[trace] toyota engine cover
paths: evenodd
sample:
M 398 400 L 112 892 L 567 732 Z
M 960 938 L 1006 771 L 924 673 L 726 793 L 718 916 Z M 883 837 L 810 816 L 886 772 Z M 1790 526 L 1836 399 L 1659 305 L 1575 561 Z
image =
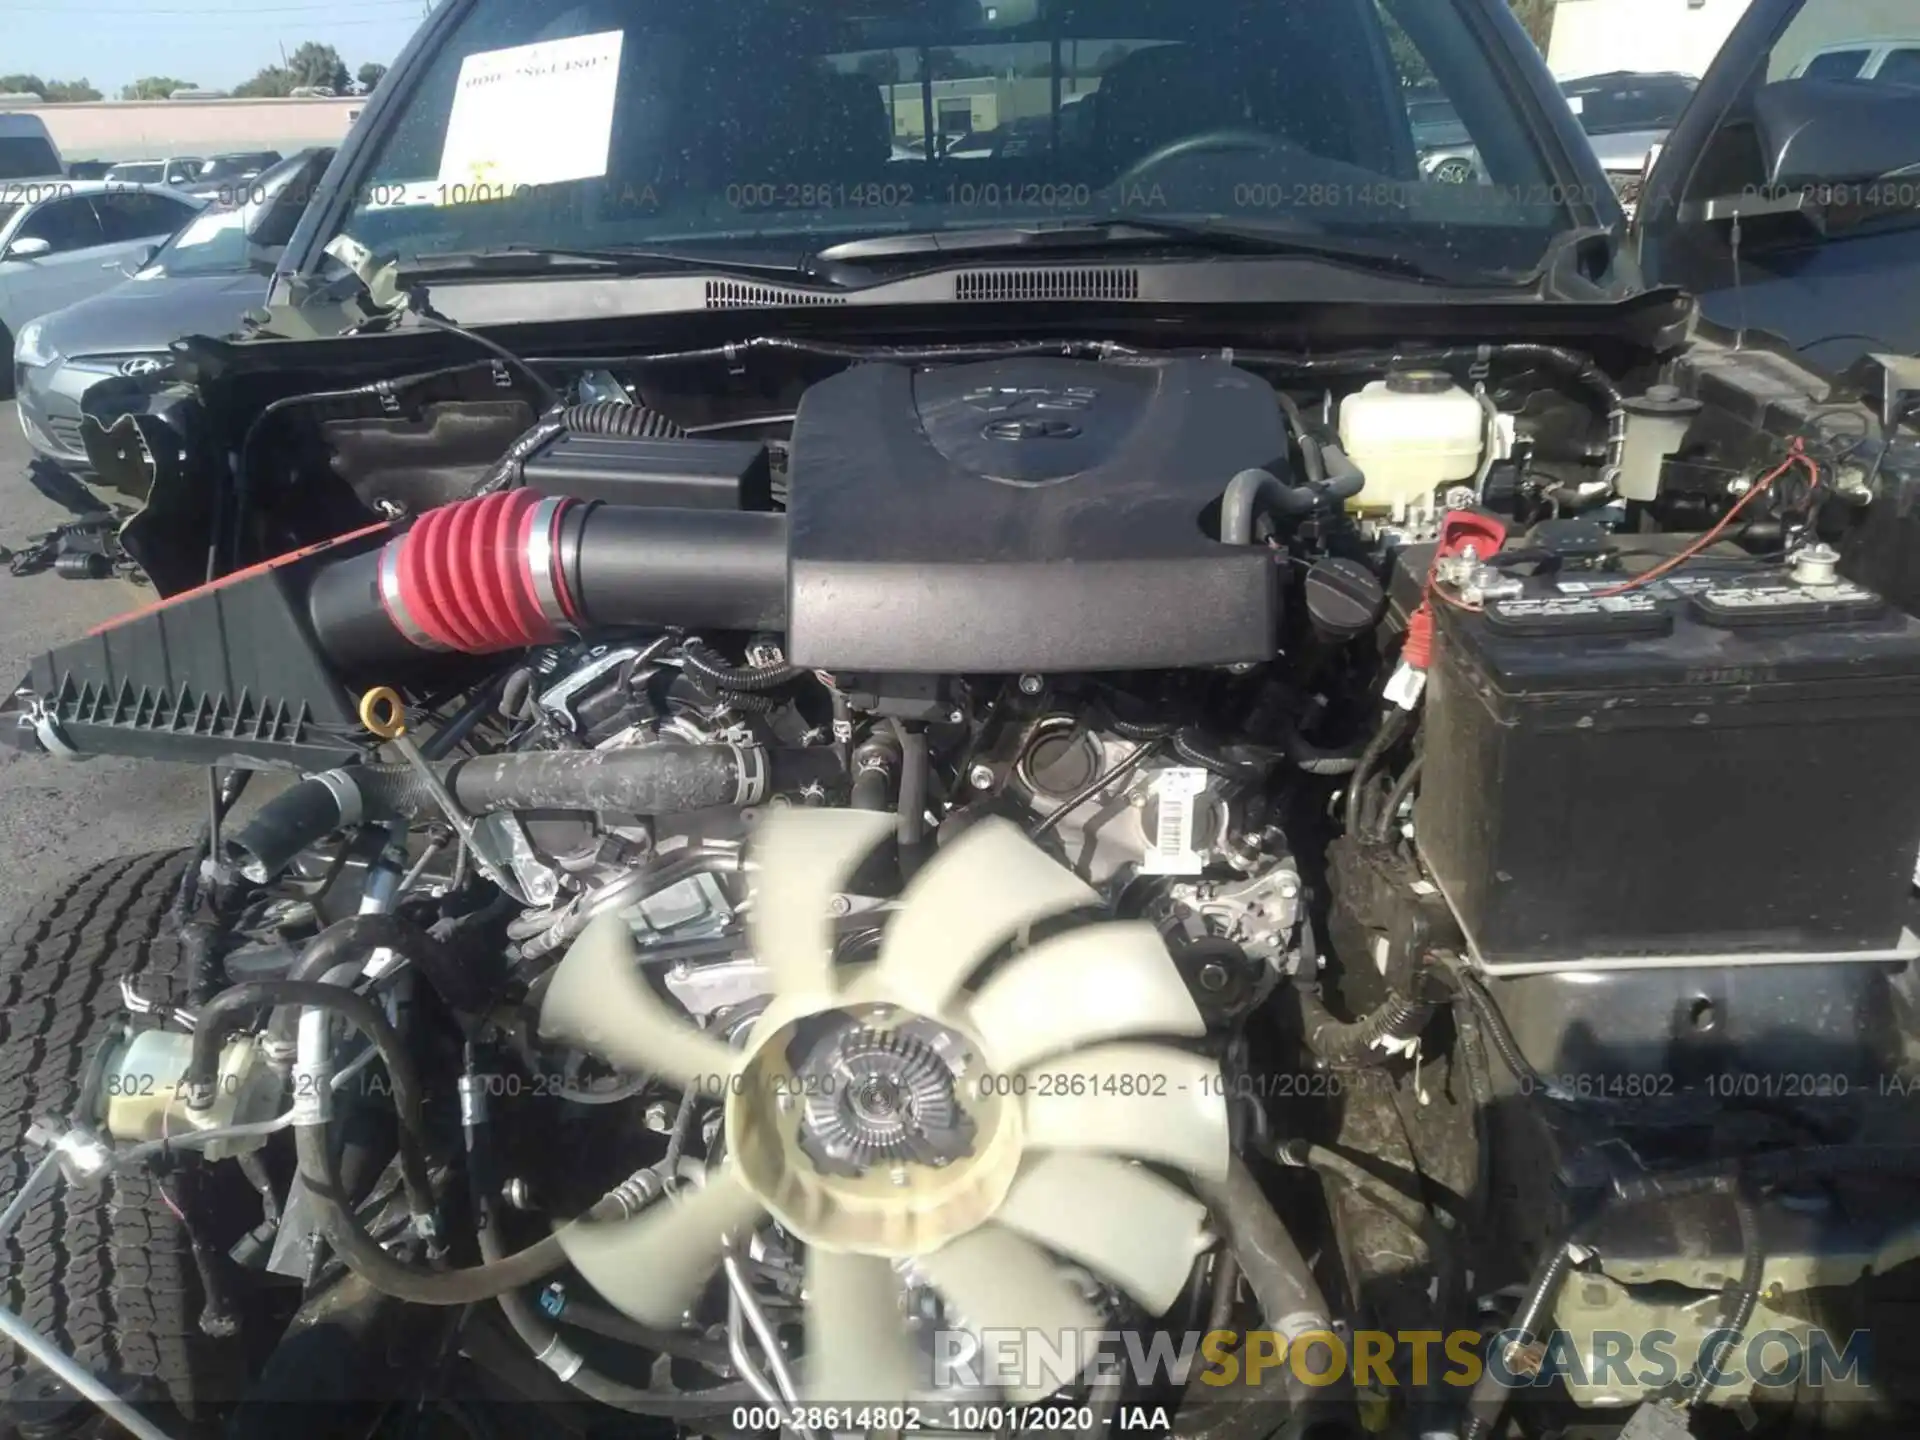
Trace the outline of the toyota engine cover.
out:
M 1197 359 L 1109 364 L 1042 357 L 918 371 L 894 364 L 861 365 L 816 385 L 804 396 L 793 432 L 788 504 L 791 554 L 788 646 L 794 663 L 824 669 L 920 673 L 1120 670 L 1265 661 L 1276 649 L 1278 580 L 1269 551 L 1217 543 L 1218 499 L 1233 476 L 1246 468 L 1285 466 L 1288 438 L 1273 392 L 1260 379 L 1223 362 Z

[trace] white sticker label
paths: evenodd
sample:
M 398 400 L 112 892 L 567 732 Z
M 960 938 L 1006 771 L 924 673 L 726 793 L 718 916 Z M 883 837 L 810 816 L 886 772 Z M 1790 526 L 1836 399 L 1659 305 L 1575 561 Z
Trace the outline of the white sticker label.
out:
M 1197 768 L 1171 768 L 1158 773 L 1154 781 L 1157 815 L 1152 831 L 1148 836 L 1148 850 L 1142 864 L 1143 874 L 1188 875 L 1202 873 L 1206 862 L 1193 848 L 1195 798 L 1207 789 L 1210 777 L 1207 771 Z
M 468 55 L 462 64 L 441 159 L 439 184 L 483 192 L 473 198 L 490 198 L 518 187 L 596 178 L 606 174 L 624 33 L 617 30 Z

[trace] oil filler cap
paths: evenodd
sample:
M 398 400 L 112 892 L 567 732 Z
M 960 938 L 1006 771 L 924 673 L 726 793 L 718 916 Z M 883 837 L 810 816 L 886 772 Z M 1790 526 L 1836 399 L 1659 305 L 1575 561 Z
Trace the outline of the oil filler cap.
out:
M 1305 582 L 1305 601 L 1312 628 L 1322 639 L 1335 644 L 1344 644 L 1371 632 L 1386 607 L 1386 595 L 1380 580 L 1360 562 L 1344 559 L 1321 560 L 1310 569 Z

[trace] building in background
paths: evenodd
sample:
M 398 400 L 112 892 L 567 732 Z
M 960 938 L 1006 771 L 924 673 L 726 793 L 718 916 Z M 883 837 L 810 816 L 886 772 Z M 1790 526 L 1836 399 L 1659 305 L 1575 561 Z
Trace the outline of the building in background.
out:
M 1748 7 L 1750 0 L 1557 0 L 1547 61 L 1556 77 L 1565 80 L 1618 72 L 1673 73 L 1700 78 Z
M 64 103 L 5 102 L 0 108 L 37 116 L 61 153 L 69 159 L 112 161 L 273 149 L 288 154 L 313 146 L 337 146 L 366 102 L 364 98 L 182 99 Z

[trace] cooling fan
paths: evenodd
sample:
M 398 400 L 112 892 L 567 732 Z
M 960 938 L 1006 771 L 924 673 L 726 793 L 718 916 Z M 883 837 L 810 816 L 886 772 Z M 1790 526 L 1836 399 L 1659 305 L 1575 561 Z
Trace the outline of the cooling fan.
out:
M 955 1321 L 992 1341 L 981 1350 L 989 1375 L 1018 1400 L 1039 1399 L 1056 1386 L 1035 1382 L 1026 1347 L 1045 1343 L 1057 1357 L 1102 1322 L 1062 1260 L 1101 1276 L 1158 1316 L 1174 1302 L 1203 1243 L 1204 1206 L 1136 1159 L 1219 1180 L 1231 1158 L 1227 1110 L 1213 1061 L 1138 1037 L 1201 1036 L 1205 1025 L 1159 934 L 1148 923 L 1102 922 L 1067 929 L 1011 955 L 969 993 L 964 987 L 989 958 L 1035 923 L 1099 904 L 1093 892 L 1004 820 L 981 821 L 939 852 L 907 889 L 870 966 L 836 966 L 831 902 L 895 822 L 873 811 L 772 811 L 753 834 L 749 936 L 774 992 L 740 1050 L 695 1027 L 645 984 L 626 923 L 604 916 L 585 931 L 556 971 L 542 1005 L 541 1030 L 626 1068 L 724 1094 L 723 1158 L 702 1184 L 625 1221 L 570 1223 L 557 1234 L 572 1265 L 609 1301 L 647 1325 L 676 1325 L 720 1265 L 728 1239 L 770 1216 L 805 1245 L 806 1393 L 815 1401 L 889 1403 L 909 1399 L 922 1365 L 900 1303 L 908 1281 L 931 1286 Z

